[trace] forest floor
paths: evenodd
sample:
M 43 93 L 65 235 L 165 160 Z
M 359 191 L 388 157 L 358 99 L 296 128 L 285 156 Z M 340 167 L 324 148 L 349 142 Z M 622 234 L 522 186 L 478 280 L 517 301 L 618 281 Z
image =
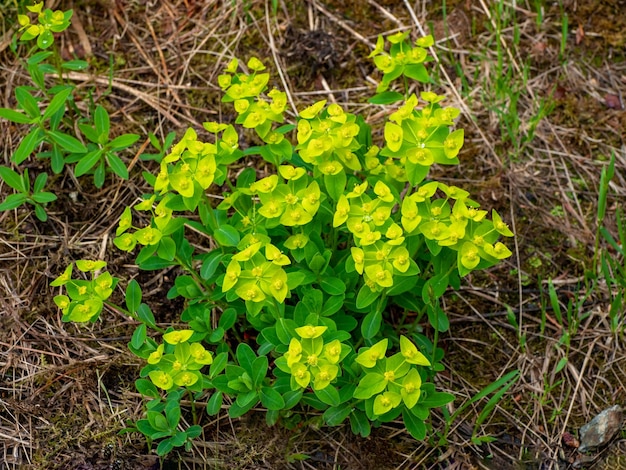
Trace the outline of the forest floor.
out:
M 375 120 L 381 108 L 367 103 L 379 78 L 368 56 L 379 36 L 410 29 L 413 39 L 431 32 L 435 37 L 432 90 L 449 98 L 448 104 L 462 109 L 456 126 L 465 128 L 466 141 L 457 168 L 435 168 L 436 178 L 466 188 L 483 207 L 498 209 L 517 236 L 508 243 L 514 257 L 488 271 L 464 277 L 461 289 L 444 295 L 451 329 L 440 338 L 446 371 L 438 375 L 436 386 L 457 396 L 448 411 L 453 412 L 490 384 L 516 369 L 520 376 L 497 401 L 489 402 L 492 394 L 471 403 L 452 424 L 445 446 L 435 438 L 416 443 L 404 430 L 391 426 L 377 427 L 367 439 L 353 436 L 349 425 L 317 428 L 314 416 L 295 429 L 266 426 L 261 411 L 231 420 L 225 412 L 202 422 L 204 433 L 189 452 L 173 451 L 162 468 L 427 469 L 514 469 L 618 468 L 622 434 L 610 444 L 586 454 L 578 453 L 574 439 L 580 427 L 604 409 L 626 403 L 626 361 L 625 346 L 626 308 L 617 294 L 625 289 L 592 268 L 602 255 L 624 265 L 623 257 L 602 238 L 597 245 L 600 177 L 613 155 L 616 161 L 603 228 L 618 240 L 617 212 L 626 198 L 626 6 L 625 0 L 496 1 L 300 0 L 256 1 L 168 0 L 77 0 L 45 2 L 53 8 L 73 8 L 72 26 L 59 37 L 62 55 L 90 61 L 89 73 L 72 76 L 84 97 L 83 110 L 93 101 L 109 109 L 114 135 L 131 132 L 144 136 L 122 159 L 133 164 L 129 181 L 109 175 L 102 190 L 94 187 L 90 179 L 75 179 L 68 171 L 51 177 L 47 186 L 59 199 L 47 206 L 49 221 L 41 223 L 26 206 L 0 213 L 0 469 L 157 469 L 160 463 L 139 434 L 117 435 L 127 421 L 142 417 L 142 399 L 133 386 L 142 364 L 126 347 L 133 329 L 132 321 L 116 312 L 106 312 L 90 327 L 64 323 L 52 297 L 59 292 L 48 284 L 76 259 L 106 259 L 109 271 L 124 281 L 138 279 L 159 324 L 176 324 L 183 303 L 166 299 L 172 272 L 139 272 L 132 257 L 111 245 L 121 212 L 148 190 L 141 171 L 155 172 L 156 162 L 138 159 L 150 131 L 162 141 L 171 130 L 180 136 L 190 126 L 201 131 L 203 121 L 234 119 L 222 102 L 217 77 L 232 57 L 270 59 L 272 71 L 282 70 L 286 88 L 299 109 L 323 97 Z M 14 89 L 30 80 L 10 46 L 16 25 L 17 2 L 0 3 L 0 107 L 15 107 Z M 7 165 L 25 132 L 23 126 L 0 121 L 0 164 Z M 46 170 L 46 162 L 32 158 L 23 164 L 33 174 Z M 440 432 L 445 427 L 445 414 L 434 412 L 432 428 Z M 0 183 L 0 201 L 13 191 Z

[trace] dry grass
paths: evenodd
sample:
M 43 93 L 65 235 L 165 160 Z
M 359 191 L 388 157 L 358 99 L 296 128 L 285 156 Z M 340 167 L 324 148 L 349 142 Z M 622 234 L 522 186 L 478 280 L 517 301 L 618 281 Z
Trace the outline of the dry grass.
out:
M 74 1 L 73 27 L 61 38 L 63 54 L 88 58 L 95 73 L 69 75 L 85 96 L 81 108 L 86 112 L 90 95 L 110 111 L 116 132 L 154 133 L 161 138 L 207 120 L 232 120 L 229 109 L 222 107 L 216 83 L 220 70 L 233 57 L 269 57 L 277 86 L 287 91 L 293 110 L 323 97 L 376 121 L 381 110 L 366 103 L 377 77 L 366 57 L 377 35 L 408 29 L 417 35 L 432 28 L 438 40 L 433 68 L 440 84 L 436 88 L 462 109 L 467 141 L 458 170 L 438 170 L 438 177 L 467 186 L 484 206 L 498 208 L 516 231 L 513 260 L 485 274 L 468 277 L 462 290 L 445 297 L 453 328 L 442 340 L 447 371 L 439 375 L 438 388 L 457 394 L 457 408 L 483 388 L 515 368 L 521 376 L 477 430 L 477 436 L 493 435 L 496 441 L 478 447 L 469 440 L 485 400 L 472 404 L 452 426 L 448 446 L 413 442 L 402 430 L 384 426 L 366 440 L 352 436 L 348 427 L 316 429 L 316 417 L 307 416 L 296 429 L 266 428 L 261 413 L 231 421 L 225 412 L 213 420 L 204 419 L 204 435 L 189 453 L 176 454 L 167 468 L 497 468 L 565 468 L 578 456 L 560 442 L 564 431 L 573 433 L 601 409 L 626 402 L 623 324 L 614 335 L 608 321 L 608 293 L 596 289 L 574 313 L 579 322 L 567 348 L 561 341 L 564 328 L 545 305 L 545 279 L 552 278 L 564 303 L 587 293 L 581 280 L 592 256 L 600 170 L 614 152 L 617 164 L 609 201 L 609 226 L 626 193 L 626 73 L 623 1 L 563 2 L 563 11 L 546 1 L 540 22 L 534 2 L 448 1 L 446 15 L 438 2 L 351 0 L 280 1 L 275 15 L 269 2 L 170 0 L 152 2 Z M 137 277 L 159 322 L 174 323 L 181 305 L 164 299 L 175 273 L 141 273 L 112 246 L 110 235 L 123 209 L 142 194 L 141 171 L 155 168 L 137 158 L 143 149 L 124 156 L 133 166 L 129 182 L 110 178 L 100 192 L 88 181 L 61 174 L 50 182 L 60 200 L 49 207 L 50 220 L 44 225 L 23 209 L 0 214 L 0 468 L 76 469 L 157 468 L 157 462 L 137 435 L 116 435 L 126 421 L 141 416 L 141 401 L 133 386 L 140 364 L 126 349 L 133 326 L 117 312 L 105 311 L 102 321 L 88 328 L 61 323 L 48 283 L 73 259 L 106 258 L 112 273 L 126 280 Z M 13 89 L 29 80 L 9 49 L 15 6 L 8 2 L 0 36 L 0 106 L 14 107 Z M 6 166 L 23 133 L 21 127 L 0 122 L 0 163 Z M 570 29 L 563 54 L 561 50 L 563 13 L 568 14 Z M 543 100 L 551 110 L 530 134 Z M 45 168 L 40 161 L 25 164 L 34 174 Z M 442 414 L 433 417 L 434 430 L 444 430 Z M 557 373 L 556 364 L 567 355 L 568 363 Z M 495 15 L 499 3 L 510 18 Z M 498 94 L 504 84 L 512 92 Z M 507 138 L 507 124 L 516 139 Z M 11 189 L 1 186 L 3 198 Z

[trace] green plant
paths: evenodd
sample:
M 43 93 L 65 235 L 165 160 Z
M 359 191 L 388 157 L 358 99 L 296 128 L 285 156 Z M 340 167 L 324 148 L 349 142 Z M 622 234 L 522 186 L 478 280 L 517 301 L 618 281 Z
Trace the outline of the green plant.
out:
M 89 117 L 83 117 L 75 104 L 74 87 L 65 83 L 64 74 L 70 71 L 82 70 L 88 67 L 88 63 L 81 60 L 63 61 L 54 46 L 54 33 L 62 32 L 69 26 L 73 11 L 43 9 L 43 2 L 26 8 L 37 15 L 37 23 L 32 23 L 28 15 L 18 15 L 21 41 L 31 41 L 36 38 L 36 43 L 26 55 L 30 57 L 23 63 L 34 86 L 20 86 L 15 89 L 17 109 L 0 108 L 0 117 L 17 124 L 26 124 L 31 127 L 11 157 L 12 164 L 20 166 L 36 151 L 37 158 L 50 160 L 50 168 L 55 175 L 61 173 L 66 164 L 76 164 L 73 170 L 76 177 L 89 173 L 94 174 L 94 184 L 99 188 L 103 186 L 107 167 L 121 178 L 128 179 L 128 170 L 117 154 L 132 145 L 140 137 L 135 134 L 125 134 L 110 140 L 110 122 L 108 113 L 104 107 L 97 105 Z M 55 199 L 38 200 L 34 196 L 30 199 L 19 196 L 28 192 L 27 188 L 17 188 L 3 176 L 13 174 L 5 171 L 0 174 L 4 182 L 21 193 L 11 196 L 0 206 L 0 210 L 15 208 L 18 200 L 31 203 L 35 200 L 36 215 L 41 220 L 47 220 L 44 205 Z M 74 120 L 89 142 L 86 146 L 74 130 Z M 46 76 L 52 75 L 58 83 L 50 87 L 46 86 Z M 45 183 L 47 176 L 40 178 L 42 172 L 36 179 Z M 2 167 L 14 173 L 9 167 Z
M 46 173 L 39 174 L 34 182 L 32 191 L 31 192 L 30 180 L 27 169 L 20 175 L 8 167 L 0 166 L 0 177 L 3 181 L 17 192 L 8 196 L 0 205 L 0 211 L 9 210 L 20 206 L 25 203 L 32 204 L 35 208 L 35 213 L 38 219 L 42 221 L 47 221 L 47 215 L 43 206 L 46 203 L 56 200 L 56 196 L 52 193 L 43 190 L 48 176 Z
M 197 431 L 183 435 L 176 431 L 179 399 L 186 394 L 192 402 L 205 401 L 208 414 L 218 414 L 226 398 L 230 417 L 239 417 L 260 403 L 267 411 L 267 424 L 274 424 L 297 406 L 320 411 L 325 424 L 335 426 L 348 419 L 354 432 L 367 437 L 372 427 L 401 417 L 409 433 L 418 440 L 428 435 L 430 410 L 451 402 L 453 395 L 436 391 L 431 379 L 444 368 L 437 337 L 450 326 L 440 300 L 449 287 L 459 287 L 462 276 L 494 265 L 511 254 L 498 237 L 514 235 L 494 210 L 491 221 L 464 189 L 427 179 L 430 166 L 457 164 L 464 131 L 450 129 L 459 110 L 441 105 L 444 97 L 428 91 L 409 95 L 409 78 L 428 83 L 426 47 L 433 44 L 432 36 L 409 43 L 407 33 L 399 33 L 379 41 L 371 57 L 384 76 L 372 102 L 396 105 L 385 124 L 382 148 L 373 143 L 372 130 L 362 117 L 347 112 L 338 105 L 319 101 L 300 112 L 296 124 L 283 124 L 287 96 L 274 88 L 265 94 L 270 78 L 262 62 L 254 57 L 247 62 L 248 73 L 238 72 L 238 60 L 233 59 L 218 80 L 227 103 L 232 103 L 237 114 L 235 123 L 259 144 L 240 150 L 235 125 L 207 122 L 204 127 L 215 139 L 205 143 L 191 128 L 161 161 L 158 175 L 144 174 L 155 190 L 132 208 L 150 216 L 150 224 L 136 227 L 130 206 L 122 214 L 113 244 L 126 252 L 140 247 L 135 263 L 147 271 L 176 265 L 183 270 L 166 296 L 184 298 L 187 306 L 180 316 L 187 328 L 168 328 L 160 343 L 146 333 L 156 323 L 142 299 L 138 284 L 133 282 L 126 291 L 127 311 L 140 322 L 128 347 L 146 362 L 136 388 L 148 397 L 148 418 L 127 429 L 141 432 L 150 439 L 166 438 L 169 444 L 157 447 L 159 455 L 188 442 Z M 230 168 L 236 161 L 253 158 L 266 164 L 247 167 L 234 178 Z M 206 237 L 206 249 L 188 240 L 188 228 Z M 391 88 L 397 78 L 403 78 L 404 93 Z M 432 328 L 431 338 L 422 330 L 427 321 Z M 194 425 L 200 421 L 192 407 Z

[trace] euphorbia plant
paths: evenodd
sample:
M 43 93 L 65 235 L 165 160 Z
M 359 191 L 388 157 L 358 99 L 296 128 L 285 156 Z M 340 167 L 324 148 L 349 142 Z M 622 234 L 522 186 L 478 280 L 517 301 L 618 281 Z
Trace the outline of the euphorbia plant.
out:
M 384 141 L 375 146 L 369 124 L 335 104 L 318 101 L 300 112 L 296 124 L 283 124 L 287 96 L 274 88 L 266 93 L 270 78 L 260 60 L 252 58 L 246 65 L 250 73 L 238 72 L 238 60 L 232 60 L 219 78 L 225 102 L 232 103 L 237 114 L 235 125 L 208 122 L 203 126 L 215 137 L 207 143 L 191 128 L 161 161 L 159 175 L 145 175 L 155 191 L 132 209 L 149 213 L 150 224 L 135 227 L 131 207 L 124 211 L 113 243 L 126 252 L 140 247 L 136 262 L 140 269 L 183 268 L 167 295 L 186 299 L 182 329 L 169 328 L 160 341 L 146 334 L 156 325 L 134 281 L 127 291 L 127 311 L 141 322 L 129 346 L 133 352 L 147 361 L 136 387 L 152 399 L 148 404 L 149 419 L 140 421 L 135 428 L 152 439 L 167 438 L 157 451 L 162 454 L 198 434 L 172 431 L 180 416 L 168 417 L 168 408 L 186 391 L 195 402 L 206 401 L 208 413 L 218 414 L 227 396 L 229 416 L 236 417 L 261 404 L 267 411 L 267 423 L 276 423 L 287 410 L 297 406 L 320 410 L 327 425 L 337 425 L 348 418 L 354 432 L 367 437 L 372 427 L 401 417 L 409 433 L 419 440 L 427 436 L 429 410 L 452 401 L 453 395 L 436 391 L 431 379 L 442 367 L 443 352 L 436 344 L 438 333 L 448 330 L 448 320 L 438 301 L 449 286 L 459 287 L 461 278 L 476 269 L 488 268 L 512 253 L 497 239 L 513 235 L 494 210 L 491 221 L 464 189 L 427 179 L 430 166 L 457 164 L 464 131 L 450 129 L 459 110 L 441 105 L 445 98 L 429 91 L 409 95 L 387 90 L 396 78 L 429 80 L 424 64 L 432 37 L 422 38 L 412 45 L 406 32 L 389 37 L 390 50 L 380 37 L 372 57 L 385 76 L 372 102 L 396 105 L 384 124 Z M 254 130 L 258 145 L 241 150 L 236 126 Z M 242 158 L 264 160 L 270 165 L 244 168 L 235 178 L 229 167 Z M 186 238 L 189 228 L 207 237 L 206 249 L 193 245 Z M 423 333 L 426 317 L 434 334 Z

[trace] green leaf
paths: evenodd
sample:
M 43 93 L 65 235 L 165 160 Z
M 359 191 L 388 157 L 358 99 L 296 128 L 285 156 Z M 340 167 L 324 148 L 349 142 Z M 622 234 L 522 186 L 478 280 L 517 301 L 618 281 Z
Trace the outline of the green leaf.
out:
M 156 324 L 155 318 L 151 310 L 147 304 L 143 303 L 139 305 L 136 311 L 139 320 L 143 322 L 149 326 L 154 327 Z
M 212 331 L 208 338 L 208 341 L 212 343 L 217 343 L 221 341 L 225 333 L 224 328 L 220 327 L 219 327 Z
M 329 409 L 324 412 L 323 417 L 327 425 L 332 426 L 336 426 L 340 424 L 349 416 L 353 409 L 352 405 L 348 403 L 342 405 L 330 407 Z
M 115 150 L 119 150 L 124 149 L 134 144 L 138 140 L 140 136 L 136 134 L 124 134 L 114 139 L 107 145 L 110 149 Z
M 249 167 L 241 171 L 237 178 L 236 183 L 236 188 L 249 188 L 252 183 L 256 180 L 256 172 L 255 168 Z
M 565 366 L 568 362 L 568 357 L 566 356 L 564 357 L 562 357 L 557 364 L 554 370 L 554 374 L 558 374 Z
M 368 286 L 364 284 L 360 289 L 357 295 L 356 305 L 358 309 L 363 309 L 369 306 L 380 296 L 380 292 L 376 292 L 371 290 Z
M 145 396 L 153 398 L 160 398 L 160 394 L 157 389 L 155 385 L 149 380 L 141 378 L 135 381 L 135 385 L 138 392 Z
M 101 159 L 97 165 L 96 169 L 94 171 L 93 175 L 94 181 L 94 185 L 98 188 L 102 188 L 105 178 L 105 167 L 104 163 Z
M 45 210 L 41 205 L 37 204 L 35 204 L 35 214 L 38 219 L 43 222 L 46 222 L 48 218 L 47 214 Z
M 13 209 L 21 205 L 26 202 L 27 196 L 21 192 L 17 194 L 12 194 L 6 197 L 6 198 L 0 205 L 0 211 L 4 211 Z
M 146 324 L 140 324 L 135 330 L 132 336 L 131 340 L 131 344 L 135 349 L 139 349 L 144 343 L 147 337 L 146 328 Z
M 384 91 L 386 92 L 379 93 L 368 99 L 368 102 L 373 104 L 384 105 L 391 104 L 403 100 L 404 96 L 400 93 L 391 91 Z
M 123 179 L 129 179 L 129 174 L 125 164 L 123 162 L 117 155 L 111 152 L 107 152 L 105 155 L 108 165 L 116 175 Z
M 488 402 L 481 411 L 479 415 L 476 420 L 474 427 L 475 429 L 479 426 L 486 420 L 493 410 L 497 404 L 501 401 L 502 397 L 508 390 L 517 380 L 517 377 L 514 377 L 492 396 Z
M 206 408 L 207 413 L 212 416 L 217 415 L 221 410 L 222 405 L 223 401 L 223 393 L 220 391 L 216 391 L 210 398 L 207 403 Z
M 44 188 L 47 181 L 48 175 L 48 174 L 44 172 L 39 174 L 35 180 L 33 187 L 33 192 L 36 193 L 40 193 Z M 1 171 L 1 166 L 0 168 L 0 173 Z
M 59 174 L 63 170 L 65 163 L 61 149 L 59 145 L 53 145 L 51 153 L 51 167 L 54 173 Z
M 330 316 L 334 314 L 339 311 L 343 307 L 345 300 L 345 295 L 333 295 L 325 302 L 323 308 L 320 313 L 321 316 Z
M 98 143 L 103 144 L 103 145 L 107 143 L 110 130 L 110 122 L 109 115 L 105 108 L 98 104 L 94 113 L 94 121 L 95 129 L 97 133 L 98 137 Z
M 236 418 L 241 416 L 251 409 L 257 404 L 259 399 L 256 391 L 253 391 L 246 394 L 238 396 L 236 401 L 231 406 L 228 411 L 229 416 L 232 418 Z
M 383 391 L 387 387 L 387 382 L 381 374 L 375 373 L 367 373 L 360 381 L 352 396 L 357 399 L 367 399 Z
M 26 87 L 21 86 L 16 88 L 15 93 L 16 98 L 20 107 L 32 118 L 37 118 L 41 115 L 39 107 L 37 101 L 29 92 Z
M 11 160 L 17 165 L 21 164 L 25 160 L 29 157 L 37 145 L 39 145 L 43 139 L 42 133 L 38 127 L 35 127 L 24 137 L 13 155 L 12 154 Z
M 232 308 L 227 308 L 229 309 L 224 310 L 221 315 L 217 326 L 224 328 L 222 329 L 227 330 L 233 327 L 237 319 L 238 315 L 236 309 Z
M 201 435 L 202 433 L 202 427 L 199 425 L 191 425 L 185 432 L 185 433 L 188 439 L 193 439 Z
M 149 438 L 158 433 L 160 433 L 155 429 L 154 429 L 147 419 L 141 419 L 143 420 L 138 420 L 136 424 L 137 430 Z
M 303 394 L 302 390 L 294 391 L 290 390 L 283 395 L 284 401 L 285 399 L 285 403 L 284 410 L 290 409 L 297 405 L 301 401 Z
M 428 305 L 434 304 L 445 292 L 449 284 L 448 282 L 449 276 L 445 273 L 443 273 L 432 277 L 426 281 L 422 289 L 422 298 L 425 304 Z
M 224 352 L 217 354 L 214 358 L 213 362 L 210 367 L 209 372 L 209 377 L 212 379 L 222 372 L 226 366 L 228 362 L 228 353 Z
M 170 439 L 175 448 L 183 445 L 187 440 L 187 433 L 182 431 L 177 431 L 175 435 L 172 437 Z
M 215 239 L 221 246 L 228 247 L 236 246 L 240 240 L 240 235 L 239 231 L 230 225 L 224 224 L 216 229 L 213 235 Z
M 57 200 L 57 196 L 54 194 L 50 192 L 37 192 L 39 193 L 34 193 L 32 196 L 32 200 L 38 203 L 43 204 L 51 202 Z
M 201 279 L 207 280 L 213 277 L 222 260 L 223 256 L 221 252 L 216 250 L 206 256 L 203 261 L 200 271 Z
M 245 370 L 253 377 L 254 371 L 253 364 L 257 356 L 249 345 L 245 343 L 240 343 L 237 348 L 236 353 L 237 360 L 240 366 Z
M 83 156 L 74 169 L 74 173 L 76 177 L 82 176 L 91 170 L 99 161 L 102 155 L 103 149 L 98 149 L 88 153 Z
M 285 402 L 283 398 L 279 392 L 270 387 L 262 387 L 259 395 L 262 405 L 269 410 L 280 410 L 284 408 Z
M 172 238 L 168 236 L 169 237 L 164 237 L 160 240 L 159 245 L 157 251 L 158 256 L 163 259 L 170 261 L 174 260 L 176 253 L 176 244 Z
M 335 175 L 324 175 L 324 183 L 328 194 L 333 201 L 338 201 L 340 196 L 343 194 L 346 184 L 347 178 L 345 172 L 341 171 Z
M 136 280 L 132 279 L 129 283 L 126 290 L 125 295 L 125 300 L 127 308 L 129 312 L 133 313 L 137 312 L 141 304 L 142 297 L 142 293 L 141 288 Z
M 148 134 L 149 140 L 153 147 L 160 151 L 162 150 L 162 146 L 161 146 L 160 142 L 154 133 L 150 132 Z
M 363 437 L 368 437 L 371 432 L 371 426 L 370 422 L 365 413 L 359 410 L 355 409 L 350 416 L 350 423 L 352 432 L 356 435 L 360 435 Z
M 262 383 L 267 374 L 268 366 L 268 358 L 265 356 L 259 356 L 253 361 L 252 366 L 252 371 L 251 375 L 254 387 L 259 387 Z
M 79 140 L 74 137 L 59 131 L 49 131 L 49 135 L 53 141 L 65 150 L 72 153 L 86 153 L 88 150 Z
M 409 64 L 404 67 L 404 72 L 403 72 L 405 76 L 413 79 L 423 83 L 430 83 L 430 78 L 427 68 L 422 64 Z
M 52 55 L 53 55 L 53 51 L 41 51 L 34 54 L 30 57 L 27 60 L 27 64 L 30 65 L 35 65 L 40 63 Z
M 319 400 L 328 405 L 333 406 L 340 406 L 341 402 L 339 394 L 336 388 L 332 385 L 328 385 L 328 386 L 321 390 L 314 390 L 315 395 Z
M 66 61 L 61 64 L 61 67 L 68 70 L 77 71 L 83 70 L 89 67 L 89 63 L 85 61 L 81 60 L 72 60 L 70 61 Z
M 549 297 L 554 314 L 559 325 L 563 326 L 563 321 L 562 314 L 559 302 L 557 293 L 553 283 L 551 279 L 549 279 L 548 282 L 549 293 Z
M 417 283 L 418 277 L 415 275 L 411 276 L 394 276 L 393 280 L 394 284 L 388 289 L 387 294 L 389 296 L 395 296 L 407 292 L 412 291 Z
M 49 29 L 45 29 L 37 38 L 37 44 L 39 48 L 44 49 L 48 48 L 52 45 L 54 41 L 54 37 L 52 33 Z
M 362 336 L 366 339 L 372 339 L 380 330 L 382 320 L 382 316 L 381 312 L 375 311 L 367 314 L 364 318 L 361 326 L 361 330 Z
M 414 439 L 421 441 L 424 440 L 426 436 L 426 427 L 424 421 L 413 415 L 410 411 L 405 409 L 402 413 L 403 420 L 406 428 Z
M 26 124 L 31 122 L 31 118 L 20 112 L 7 108 L 0 108 L 0 117 L 8 120 L 15 123 L 22 124 Z
M 156 256 L 151 256 L 141 263 L 138 263 L 140 269 L 145 270 L 158 270 L 175 265 L 172 261 L 165 260 L 160 258 Z
M 93 127 L 86 124 L 83 124 L 79 123 L 78 126 L 81 131 L 85 136 L 88 140 L 94 143 L 98 143 L 98 136 L 97 132 Z
M 294 321 L 290 319 L 279 318 L 276 323 L 276 333 L 279 339 L 283 344 L 288 345 L 292 337 L 297 337 L 295 331 L 296 325 Z
M 340 295 L 346 292 L 346 286 L 344 282 L 340 279 L 335 277 L 323 277 L 320 283 L 320 286 L 327 294 L 332 295 Z
M 21 175 L 9 168 L 5 166 L 0 166 L 0 178 L 9 186 L 19 192 L 28 193 L 30 188 L 25 187 L 24 181 Z
M 615 154 L 613 152 L 608 166 L 602 168 L 599 190 L 597 213 L 597 222 L 599 226 L 603 220 L 605 216 L 606 209 L 607 197 L 609 189 L 609 184 L 614 175 L 615 158 Z
M 424 399 L 420 399 L 419 405 L 429 408 L 437 408 L 445 405 L 453 401 L 454 401 L 454 395 L 446 392 L 435 392 L 430 394 Z
M 44 74 L 45 69 L 47 64 L 40 65 L 28 65 L 27 70 L 30 76 L 33 83 L 40 89 L 46 89 Z
M 174 448 L 174 444 L 171 439 L 167 439 L 162 441 L 158 444 L 156 451 L 157 455 L 162 457 L 170 453 L 173 449 Z
M 173 400 L 169 395 L 164 411 L 168 425 L 168 428 L 174 430 L 178 424 L 180 420 L 181 414 L 181 409 L 178 400 Z M 144 326 L 145 329 L 145 325 L 140 325 Z
M 65 106 L 65 102 L 66 102 L 73 89 L 70 87 L 68 87 L 55 94 L 53 98 L 45 111 L 42 117 L 43 120 L 47 120 L 58 111 L 61 107 Z
M 434 305 L 427 305 L 426 308 L 430 324 L 440 332 L 446 332 L 449 328 L 449 320 L 445 312 L 441 308 L 438 303 Z

